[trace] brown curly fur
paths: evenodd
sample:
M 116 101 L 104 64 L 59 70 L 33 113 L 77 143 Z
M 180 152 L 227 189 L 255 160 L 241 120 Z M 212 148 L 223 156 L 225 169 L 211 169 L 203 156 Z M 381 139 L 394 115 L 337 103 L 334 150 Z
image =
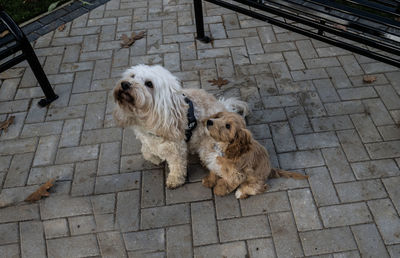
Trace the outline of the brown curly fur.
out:
M 272 168 L 268 153 L 263 146 L 253 139 L 251 132 L 245 128 L 245 122 L 242 117 L 234 113 L 228 112 L 221 112 L 207 119 L 213 121 L 212 125 L 208 123 L 207 127 L 209 135 L 217 141 L 222 149 L 223 156 L 217 156 L 217 163 L 221 166 L 221 171 L 210 171 L 209 175 L 203 179 L 203 185 L 207 187 L 214 187 L 214 194 L 221 196 L 228 194 L 237 188 L 236 195 L 237 198 L 245 198 L 251 195 L 262 193 L 267 189 L 266 180 L 271 177 L 290 177 L 296 179 L 305 179 L 309 177 L 299 173 L 286 171 Z M 203 122 L 207 124 L 207 120 Z

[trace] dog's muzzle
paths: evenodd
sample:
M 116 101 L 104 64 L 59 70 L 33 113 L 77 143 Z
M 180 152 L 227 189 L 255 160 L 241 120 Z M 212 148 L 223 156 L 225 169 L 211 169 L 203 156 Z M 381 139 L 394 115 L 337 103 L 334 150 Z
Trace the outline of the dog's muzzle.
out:
M 122 86 L 116 91 L 116 96 L 115 94 L 116 99 L 120 102 L 126 101 L 132 104 L 133 104 L 134 99 L 129 90 L 132 88 L 132 84 L 130 82 L 126 81 L 122 81 L 120 85 Z

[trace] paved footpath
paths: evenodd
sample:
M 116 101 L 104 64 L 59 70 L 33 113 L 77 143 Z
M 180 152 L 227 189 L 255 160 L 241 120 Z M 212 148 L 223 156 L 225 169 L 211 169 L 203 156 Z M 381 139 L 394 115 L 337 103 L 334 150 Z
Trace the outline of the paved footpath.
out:
M 39 38 L 34 44 L 35 50 L 60 98 L 47 109 L 40 109 L 35 104 L 42 93 L 30 69 L 25 63 L 0 74 L 0 122 L 14 114 L 15 122 L 0 139 L 0 257 L 189 257 L 301 257 L 306 256 L 341 257 L 400 257 L 400 70 L 372 60 L 208 4 L 205 13 L 206 28 L 215 40 L 211 45 L 194 41 L 194 20 L 191 0 L 113 0 L 66 24 L 64 32 L 57 30 Z M 311 178 L 301 181 L 278 179 L 269 181 L 270 190 L 264 194 L 239 201 L 232 196 L 217 198 L 199 182 L 206 172 L 192 157 L 187 184 L 175 190 L 165 189 L 165 167 L 156 167 L 143 160 L 138 143 L 130 130 L 117 128 L 112 119 L 113 102 L 111 90 L 120 73 L 129 66 L 140 63 L 163 65 L 181 79 L 184 87 L 200 87 L 218 96 L 236 96 L 248 102 L 253 110 L 247 121 L 256 138 L 268 149 L 274 166 L 307 173 Z M 21 201 L 41 184 L 53 177 L 59 178 L 49 197 L 32 205 Z M 146 30 L 147 36 L 129 48 L 120 49 L 120 35 Z M 219 89 L 207 81 L 219 77 L 230 80 L 229 84 Z M 376 75 L 376 81 L 369 84 L 363 83 L 363 75 Z

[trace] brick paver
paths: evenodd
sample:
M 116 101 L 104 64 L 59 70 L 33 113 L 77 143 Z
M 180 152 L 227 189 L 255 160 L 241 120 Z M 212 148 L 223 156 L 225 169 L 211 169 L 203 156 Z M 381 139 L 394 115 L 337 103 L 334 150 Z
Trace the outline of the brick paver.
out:
M 193 257 L 297 257 L 319 255 L 330 257 L 399 257 L 400 253 L 400 128 L 400 70 L 357 55 L 207 3 L 205 7 L 205 29 L 214 39 L 212 45 L 194 41 L 195 31 L 192 0 L 112 0 L 66 24 L 64 31 L 52 31 L 33 42 L 35 50 L 51 82 L 60 98 L 47 108 L 41 109 L 34 105 L 42 94 L 30 69 L 25 62 L 0 74 L 0 122 L 12 115 L 16 117 L 8 132 L 0 134 L 0 257 Z M 203 88 L 219 97 L 235 96 L 248 102 L 253 110 L 246 120 L 254 136 L 269 150 L 273 166 L 304 172 L 310 176 L 309 180 L 270 179 L 268 192 L 239 202 L 233 195 L 218 197 L 201 185 L 201 179 L 206 173 L 196 157 L 190 157 L 187 184 L 175 190 L 165 189 L 165 165 L 155 166 L 144 160 L 140 151 L 140 144 L 130 129 L 117 128 L 112 119 L 113 101 L 111 91 L 121 72 L 128 67 L 139 63 L 162 64 L 181 80 L 184 87 Z M 54 177 L 58 179 L 49 197 L 34 204 L 22 203 L 23 199 L 37 186 Z M 147 35 L 129 48 L 120 48 L 120 35 L 145 30 Z M 231 83 L 218 89 L 207 81 L 218 77 L 227 78 Z M 370 84 L 363 83 L 364 74 L 376 75 L 376 81 Z

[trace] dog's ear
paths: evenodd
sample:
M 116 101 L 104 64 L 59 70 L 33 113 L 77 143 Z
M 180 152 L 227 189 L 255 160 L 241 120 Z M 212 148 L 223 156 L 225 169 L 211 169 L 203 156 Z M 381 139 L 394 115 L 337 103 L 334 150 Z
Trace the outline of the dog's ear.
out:
M 236 134 L 236 139 L 237 137 L 241 146 L 248 146 L 251 142 L 252 137 L 251 132 L 247 129 L 240 129 Z
M 246 129 L 241 129 L 236 132 L 235 137 L 231 143 L 228 146 L 225 152 L 227 158 L 233 158 L 238 157 L 249 150 L 251 142 L 252 136 L 250 131 Z
M 211 118 L 213 119 L 214 117 L 214 119 L 217 118 L 221 117 L 223 114 L 223 112 L 219 112 L 215 114 L 210 117 Z

